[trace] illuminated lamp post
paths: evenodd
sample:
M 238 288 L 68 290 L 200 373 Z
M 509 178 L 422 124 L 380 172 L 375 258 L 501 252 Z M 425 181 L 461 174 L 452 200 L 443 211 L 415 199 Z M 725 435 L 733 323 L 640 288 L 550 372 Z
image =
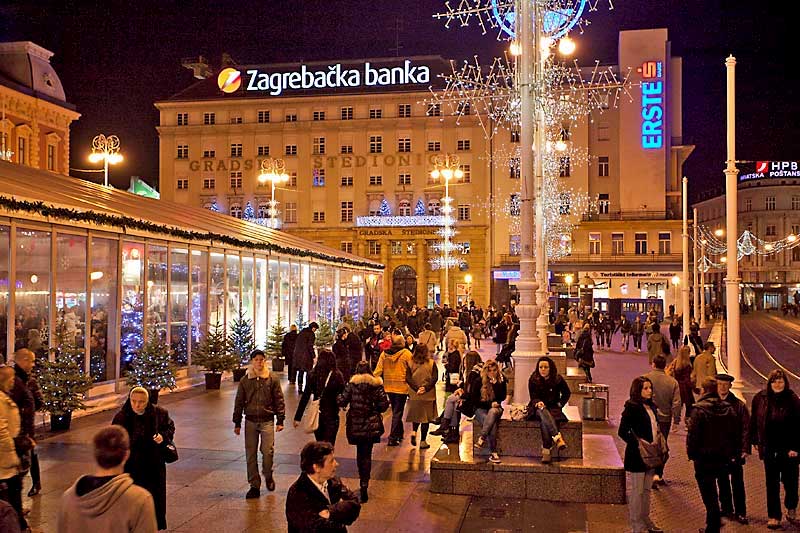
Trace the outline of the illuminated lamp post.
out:
M 574 281 L 574 278 L 572 274 L 568 274 L 564 277 L 564 281 L 567 283 L 568 287 L 568 302 L 571 295 L 571 286 Z
M 697 208 L 693 208 L 693 255 L 692 253 L 693 261 L 693 312 L 695 320 L 699 325 L 700 322 L 700 310 L 699 291 L 698 268 L 698 246 L 697 223 Z
M 469 273 L 464 276 L 464 280 L 467 286 L 466 291 L 466 302 L 464 302 L 468 305 L 471 299 L 472 288 L 473 276 Z
M 452 199 L 449 193 L 449 184 L 452 179 L 461 180 L 464 174 L 459 165 L 460 159 L 455 155 L 445 154 L 434 157 L 434 168 L 430 174 L 432 180 L 437 181 L 441 178 L 443 180 L 445 189 L 445 195 L 441 200 L 442 204 L 441 208 L 441 212 L 443 216 L 443 241 L 442 245 L 444 277 L 444 286 L 442 289 L 442 305 L 449 305 L 449 278 L 451 243 L 452 228 L 453 222 L 452 214 L 453 210 L 452 205 Z
M 682 179 L 682 206 L 683 216 L 682 239 L 682 278 L 684 282 L 681 288 L 681 299 L 682 329 L 684 338 L 689 334 L 690 322 L 689 323 L 690 307 L 689 266 L 688 225 L 688 179 L 684 176 Z
M 671 283 L 673 284 L 674 290 L 674 300 L 677 304 L 678 300 L 678 287 L 680 283 L 680 277 L 676 275 L 674 275 L 671 279 Z
M 706 273 L 703 269 L 700 273 L 700 291 L 701 295 L 700 300 L 700 327 L 703 328 L 707 327 L 706 321 L 705 298 L 705 289 Z M 701 255 L 703 267 L 705 270 L 706 266 L 706 258 L 705 247 L 707 243 L 707 239 L 701 239 L 700 243 L 701 245 Z
M 278 228 L 278 216 L 277 203 L 275 199 L 275 190 L 278 183 L 282 184 L 288 182 L 289 176 L 285 171 L 285 163 L 282 159 L 272 158 L 268 158 L 261 161 L 261 171 L 257 178 L 259 183 L 263 184 L 267 182 L 271 183 L 271 197 L 268 212 L 270 220 L 269 226 L 272 228 Z
M 120 139 L 115 135 L 106 136 L 101 133 L 93 138 L 92 143 L 92 152 L 89 156 L 89 162 L 96 163 L 103 161 L 104 167 L 104 186 L 108 187 L 108 180 L 109 164 L 116 164 L 122 161 L 124 157 L 119 153 L 120 145 Z

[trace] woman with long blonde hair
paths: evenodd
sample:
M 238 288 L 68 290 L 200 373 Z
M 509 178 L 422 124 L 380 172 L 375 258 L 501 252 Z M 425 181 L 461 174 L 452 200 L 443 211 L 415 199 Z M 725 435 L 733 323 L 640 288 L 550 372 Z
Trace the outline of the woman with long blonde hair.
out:
M 685 406 L 685 421 L 689 419 L 694 402 L 694 396 L 693 392 L 695 384 L 692 378 L 693 367 L 690 357 L 690 350 L 689 346 L 682 346 L 679 350 L 676 358 L 670 365 L 672 368 L 671 375 L 678 381 L 680 395 L 683 406 Z
M 488 442 L 490 451 L 489 461 L 493 463 L 500 463 L 500 458 L 497 449 L 497 424 L 502 416 L 503 410 L 500 403 L 505 400 L 507 393 L 507 383 L 496 360 L 487 360 L 480 372 L 480 381 L 477 382 L 478 375 L 474 373 L 471 376 L 471 382 L 467 386 L 463 396 L 465 404 L 470 407 L 463 412 L 467 413 L 473 409 L 476 422 L 481 425 L 481 433 L 474 445 L 477 448 L 483 448 Z

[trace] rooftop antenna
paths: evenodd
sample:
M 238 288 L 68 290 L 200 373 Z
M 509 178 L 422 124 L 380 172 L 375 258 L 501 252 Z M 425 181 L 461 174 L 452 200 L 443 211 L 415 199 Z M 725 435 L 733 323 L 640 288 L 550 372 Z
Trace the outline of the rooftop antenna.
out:
M 403 29 L 403 20 L 402 16 L 397 16 L 395 23 L 395 46 L 388 49 L 395 53 L 395 57 L 400 57 L 400 52 L 403 47 L 400 42 L 400 34 Z
M 181 59 L 181 64 L 183 67 L 193 71 L 193 76 L 198 79 L 205 79 L 211 76 L 212 74 L 208 61 L 202 54 L 201 56 L 185 58 Z

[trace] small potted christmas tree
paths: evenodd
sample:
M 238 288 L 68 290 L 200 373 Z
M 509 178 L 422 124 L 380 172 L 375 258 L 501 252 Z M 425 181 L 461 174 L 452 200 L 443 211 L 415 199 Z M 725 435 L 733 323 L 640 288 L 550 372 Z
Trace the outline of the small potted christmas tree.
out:
M 270 329 L 269 335 L 267 341 L 265 350 L 267 357 L 271 359 L 272 363 L 272 370 L 278 372 L 283 371 L 285 362 L 282 353 L 282 347 L 283 339 L 287 332 L 282 323 L 282 319 L 279 315 L 276 321 Z
M 249 361 L 250 355 L 256 348 L 256 343 L 254 337 L 254 330 L 252 321 L 246 318 L 240 304 L 238 317 L 232 322 L 228 336 L 228 342 L 231 350 L 237 359 L 239 367 L 233 369 L 233 378 L 234 382 L 239 382 L 246 372 L 246 365 Z
M 157 404 L 160 390 L 165 387 L 173 391 L 176 387 L 176 367 L 173 361 L 173 351 L 162 339 L 159 331 L 155 328 L 150 328 L 147 341 L 143 347 L 137 351 L 128 368 L 127 383 L 130 387 L 142 386 L 149 391 L 151 403 Z
M 71 417 L 73 411 L 85 408 L 84 399 L 84 394 L 92 388 L 92 378 L 85 373 L 78 361 L 82 361 L 85 356 L 85 350 L 75 345 L 74 340 L 69 339 L 64 321 L 60 320 L 56 329 L 56 343 L 57 347 L 52 349 L 53 361 L 44 358 L 36 364 L 37 379 L 43 398 L 43 411 L 50 413 L 50 423 L 52 431 L 62 431 L 70 429 Z
M 330 348 L 334 342 L 334 333 L 332 325 L 328 320 L 323 318 L 319 320 L 319 328 L 316 333 L 315 346 L 320 349 L 323 348 Z
M 206 390 L 215 390 L 220 388 L 221 379 L 223 371 L 231 371 L 239 366 L 239 360 L 232 352 L 221 325 L 218 321 L 214 327 L 209 329 L 208 334 L 204 336 L 197 350 L 193 355 L 192 362 L 203 367 L 205 371 Z

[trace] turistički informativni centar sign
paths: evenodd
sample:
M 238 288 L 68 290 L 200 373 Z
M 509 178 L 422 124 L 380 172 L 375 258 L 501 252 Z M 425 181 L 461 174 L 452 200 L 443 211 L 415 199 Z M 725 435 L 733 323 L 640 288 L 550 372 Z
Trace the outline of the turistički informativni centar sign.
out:
M 218 79 L 219 88 L 224 92 L 229 93 L 236 91 L 242 84 L 247 92 L 265 92 L 275 97 L 291 90 L 355 88 L 366 86 L 384 87 L 395 85 L 406 85 L 429 84 L 431 79 L 430 67 L 426 65 L 414 65 L 411 60 L 406 59 L 402 64 L 394 66 L 377 66 L 368 62 L 357 68 L 337 63 L 320 68 L 310 67 L 304 64 L 291 71 L 265 72 L 258 69 L 246 69 L 244 77 L 238 69 L 227 68 L 220 72 Z

